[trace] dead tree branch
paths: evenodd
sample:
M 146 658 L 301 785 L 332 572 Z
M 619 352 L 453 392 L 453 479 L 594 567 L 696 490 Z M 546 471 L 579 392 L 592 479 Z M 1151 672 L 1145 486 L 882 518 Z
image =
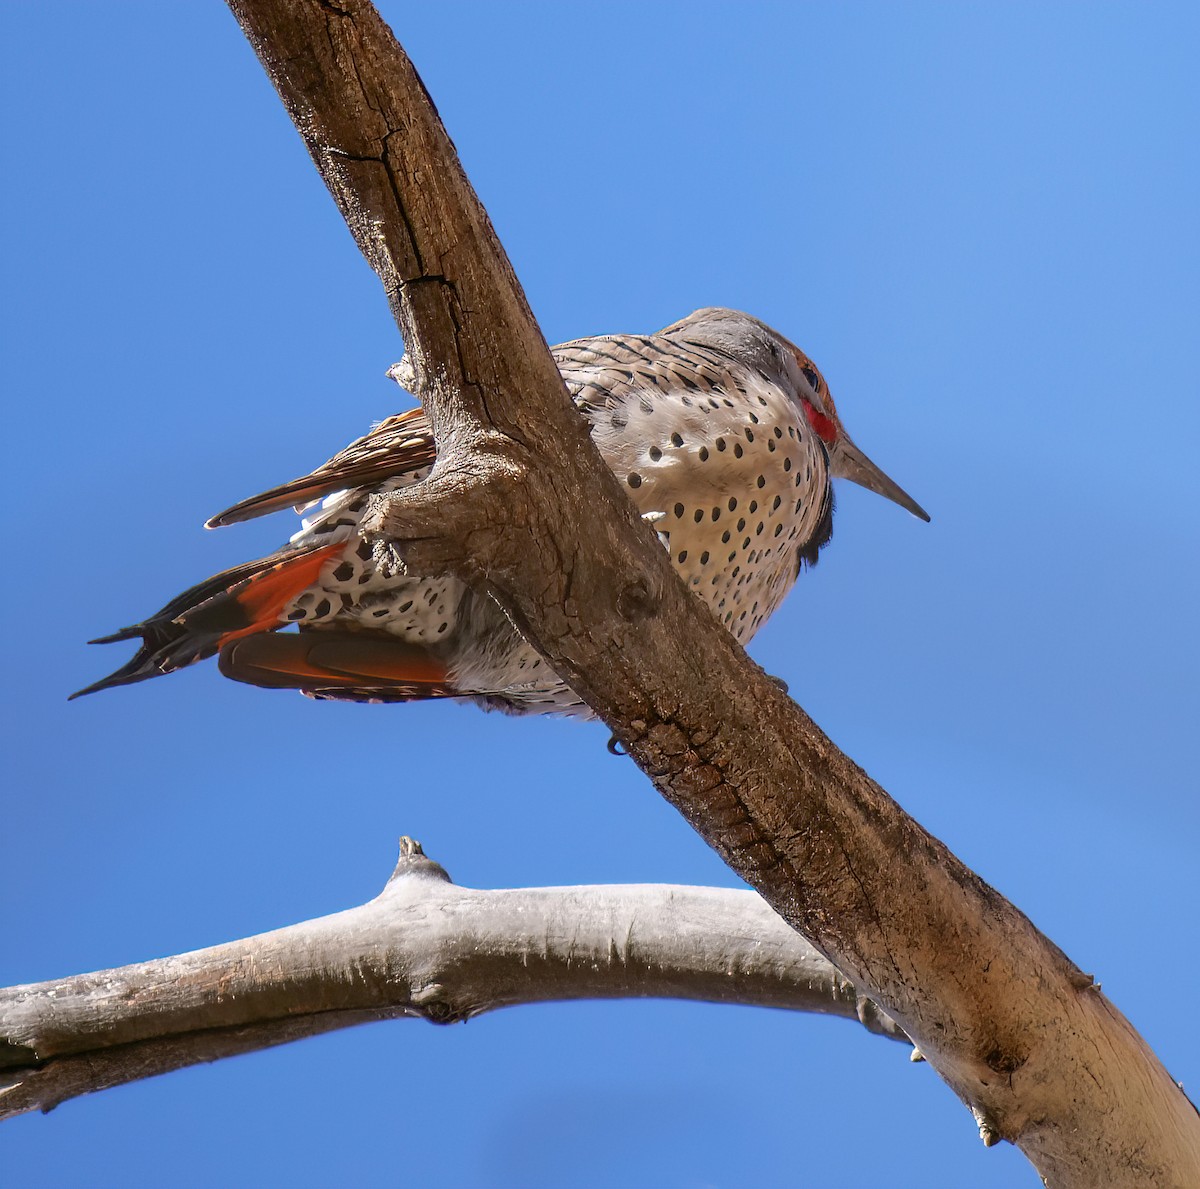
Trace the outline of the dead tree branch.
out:
M 0 1118 L 53 1107 L 70 1098 L 174 1069 L 361 1023 L 405 1016 L 451 1024 L 502 1007 L 538 1002 L 591 998 L 665 997 L 785 1008 L 858 1018 L 869 1030 L 903 1041 L 903 1033 L 752 892 L 657 885 L 478 890 L 453 885 L 445 871 L 405 837 L 398 865 L 380 896 L 360 907 L 239 941 L 169 958 L 0 991 Z
M 422 573 L 452 572 L 493 597 L 574 689 L 601 715 L 652 781 L 724 858 L 848 977 L 887 1009 L 974 1113 L 986 1141 L 1015 1141 L 1054 1186 L 1200 1184 L 1200 1118 L 1135 1031 L 1085 976 L 1021 914 L 909 818 L 758 669 L 674 575 L 667 558 L 599 458 L 565 393 L 521 290 L 413 66 L 366 0 L 229 0 L 365 254 L 381 278 L 412 357 L 418 389 L 433 418 L 441 455 L 429 481 L 381 501 L 370 526 L 403 563 Z

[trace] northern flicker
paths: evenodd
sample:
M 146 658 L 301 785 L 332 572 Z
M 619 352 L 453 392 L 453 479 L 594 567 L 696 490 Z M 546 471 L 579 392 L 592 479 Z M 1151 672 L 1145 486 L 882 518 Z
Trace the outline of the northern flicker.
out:
M 832 533 L 833 477 L 850 479 L 928 520 L 924 510 L 865 456 L 847 436 L 821 373 L 799 348 L 755 318 L 727 309 L 703 309 L 651 336 L 610 335 L 577 340 L 552 348 L 553 356 L 602 456 L 664 543 L 679 574 L 737 639 L 745 644 L 779 605 L 805 565 L 813 565 Z M 371 496 L 423 480 L 437 456 L 428 421 L 419 408 L 389 418 L 311 473 L 237 504 L 207 522 L 214 528 L 296 505 L 306 518 L 281 551 L 221 573 L 185 592 L 149 619 L 97 642 L 143 640 L 131 662 L 79 694 L 166 674 L 218 653 L 223 674 L 261 687 L 298 689 L 317 697 L 365 702 L 457 696 L 516 713 L 587 711 L 487 596 L 450 577 L 433 579 L 381 570 L 357 528 Z

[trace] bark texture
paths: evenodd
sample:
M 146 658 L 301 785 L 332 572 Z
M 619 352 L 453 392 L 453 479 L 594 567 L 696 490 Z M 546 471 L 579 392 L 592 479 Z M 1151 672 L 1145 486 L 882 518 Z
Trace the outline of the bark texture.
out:
M 671 997 L 812 1011 L 859 1019 L 869 1030 L 904 1041 L 903 1032 L 751 892 L 655 885 L 482 890 L 459 887 L 407 837 L 396 869 L 380 896 L 360 907 L 251 938 L 174 957 L 0 991 L 0 1119 L 36 1109 L 48 1110 L 69 1098 L 182 1067 L 369 1021 L 409 1016 L 448 1024 L 515 1004 L 588 998 Z
M 603 718 L 663 795 L 771 905 L 893 1016 L 974 1113 L 986 1142 L 1008 1139 L 1022 1147 L 1051 1185 L 1200 1185 L 1200 1123 L 1192 1106 L 1127 1022 L 1084 975 L 1017 910 L 912 821 L 759 670 L 674 575 L 664 554 L 592 447 L 582 420 L 571 407 L 518 283 L 412 65 L 366 0 L 229 0 L 364 253 L 381 278 L 412 357 L 416 386 L 433 417 L 441 457 L 428 482 L 382 500 L 372 523 L 381 555 L 426 573 L 452 572 L 490 593 L 556 669 Z

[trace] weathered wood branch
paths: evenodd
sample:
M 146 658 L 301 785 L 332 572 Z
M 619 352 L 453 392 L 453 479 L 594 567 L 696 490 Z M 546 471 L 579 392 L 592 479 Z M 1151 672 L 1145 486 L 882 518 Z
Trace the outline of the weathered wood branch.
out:
M 858 1018 L 870 1031 L 904 1041 L 903 1032 L 754 894 L 742 891 L 655 885 L 479 890 L 453 885 L 444 870 L 405 837 L 399 862 L 380 897 L 356 908 L 232 943 L 117 969 L 0 990 L 0 1120 L 31 1110 L 48 1110 L 72 1097 L 177 1069 L 369 1021 L 409 1016 L 450 1024 L 502 1007 L 555 1000 L 666 997 L 785 1008 Z
M 366 256 L 381 277 L 413 359 L 418 387 L 434 419 L 441 457 L 428 483 L 391 497 L 373 520 L 405 563 L 422 572 L 451 571 L 488 592 L 610 726 L 659 789 L 722 855 L 849 977 L 886 1007 L 975 1114 L 985 1138 L 1017 1142 L 1053 1185 L 1200 1185 L 1200 1119 L 1138 1035 L 1080 971 L 1021 914 L 910 819 L 754 666 L 679 581 L 592 447 L 563 390 L 522 292 L 412 65 L 366 0 L 230 0 Z

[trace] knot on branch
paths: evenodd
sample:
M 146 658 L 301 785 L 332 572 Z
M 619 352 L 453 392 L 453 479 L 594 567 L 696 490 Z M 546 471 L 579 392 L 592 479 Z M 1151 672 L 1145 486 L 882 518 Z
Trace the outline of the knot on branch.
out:
M 651 590 L 649 583 L 645 578 L 638 578 L 622 588 L 617 597 L 616 604 L 618 612 L 626 621 L 636 621 L 647 617 L 657 609 L 659 598 L 657 594 Z
M 993 1072 L 1007 1076 L 1019 1069 L 1028 1060 L 1025 1056 L 1014 1052 L 1006 1051 L 998 1045 L 986 1053 L 984 1059 L 985 1063 Z
M 469 1016 L 468 1012 L 452 1004 L 446 997 L 446 988 L 437 982 L 414 990 L 410 1001 L 413 1011 L 432 1024 L 447 1025 L 463 1021 Z
M 528 468 L 521 456 L 523 448 L 513 440 L 495 431 L 451 424 L 439 437 L 437 459 L 428 479 L 370 496 L 359 526 L 360 536 L 371 544 L 376 564 L 389 573 L 415 572 L 430 576 L 474 566 L 466 547 L 487 551 L 507 528 L 524 522 L 519 510 L 528 505 Z
M 419 1015 L 428 1022 L 437 1025 L 447 1025 L 466 1021 L 466 1014 L 445 1001 L 434 1001 L 416 1009 Z
M 430 577 L 439 576 L 464 563 L 464 513 L 469 515 L 471 506 L 464 507 L 445 486 L 432 478 L 394 491 L 370 495 L 359 528 L 360 537 L 369 544 L 376 569 L 385 577 L 404 575 L 412 571 Z

